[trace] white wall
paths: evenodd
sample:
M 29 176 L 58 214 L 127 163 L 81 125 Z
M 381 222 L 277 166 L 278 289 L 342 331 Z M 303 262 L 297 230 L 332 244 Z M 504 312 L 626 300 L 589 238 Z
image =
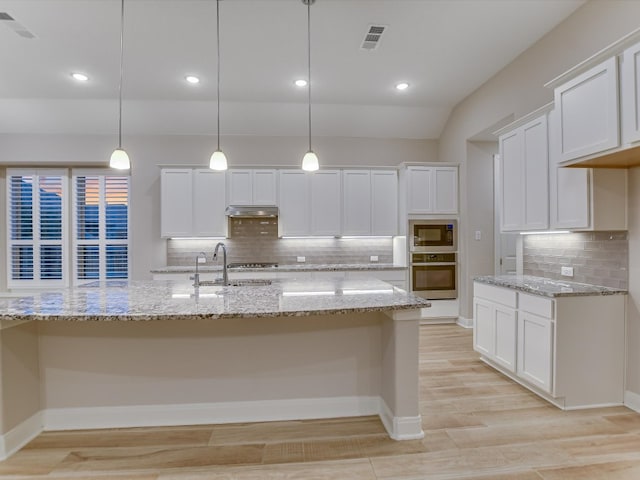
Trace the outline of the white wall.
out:
M 484 275 L 492 275 L 494 271 L 494 164 L 493 155 L 497 153 L 498 147 L 497 142 L 467 142 L 466 179 L 466 201 L 462 209 L 467 218 L 467 223 L 461 237 L 463 249 L 460 253 L 460 258 L 467 260 L 461 268 L 459 287 L 460 292 L 465 292 L 465 297 L 472 297 L 473 277 Z M 480 240 L 474 239 L 477 231 L 481 232 Z M 461 315 L 468 319 L 472 316 Z
M 543 87 L 545 83 L 640 26 L 640 2 L 635 0 L 592 0 L 582 7 L 454 108 L 440 139 L 438 160 L 448 162 L 461 162 L 461 187 L 467 186 L 467 191 L 461 192 L 461 201 L 468 206 L 480 201 L 468 187 L 471 176 L 468 170 L 469 156 L 467 141 L 494 125 L 511 116 L 517 118 L 553 100 L 553 91 Z M 463 253 L 468 249 L 469 230 L 472 219 L 468 210 L 462 209 L 460 235 L 462 240 L 460 248 Z M 471 293 L 463 291 L 460 299 L 461 315 L 470 319 L 472 308 Z M 463 257 L 461 253 L 462 275 L 471 275 L 470 255 Z
M 165 240 L 160 239 L 160 165 L 208 165 L 209 156 L 215 148 L 215 136 L 147 136 L 125 137 L 123 143 L 132 160 L 131 235 L 132 247 L 131 258 L 133 279 L 151 279 L 149 269 L 165 265 L 166 261 Z M 0 135 L 0 165 L 39 166 L 61 166 L 88 165 L 104 167 L 115 145 L 116 137 L 83 135 Z M 426 140 L 319 137 L 314 139 L 314 150 L 318 153 L 322 167 L 373 166 L 395 166 L 403 162 L 437 162 L 437 141 Z M 271 137 L 231 136 L 222 138 L 221 143 L 231 166 L 281 166 L 298 167 L 307 148 L 306 137 Z M 5 195 L 0 198 L 0 209 L 4 212 Z M 0 277 L 7 270 L 0 259 Z M 6 248 L 1 249 L 3 257 Z

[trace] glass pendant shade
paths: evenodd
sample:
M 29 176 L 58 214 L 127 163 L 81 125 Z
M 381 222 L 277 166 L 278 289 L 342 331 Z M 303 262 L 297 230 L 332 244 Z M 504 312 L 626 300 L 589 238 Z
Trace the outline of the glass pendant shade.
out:
M 128 154 L 123 149 L 119 148 L 112 153 L 110 158 L 109 165 L 112 168 L 116 169 L 125 170 L 130 169 L 130 160 Z
M 304 156 L 302 162 L 302 169 L 306 171 L 317 171 L 319 168 L 319 161 L 317 155 L 313 151 L 309 150 Z
M 225 154 L 221 150 L 217 150 L 211 155 L 210 159 L 209 168 L 213 170 L 223 171 L 227 169 L 227 160 Z

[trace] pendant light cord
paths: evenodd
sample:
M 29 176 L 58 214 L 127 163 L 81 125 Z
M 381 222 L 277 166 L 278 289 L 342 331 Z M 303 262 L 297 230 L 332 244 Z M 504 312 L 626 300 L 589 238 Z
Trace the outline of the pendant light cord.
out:
M 219 0 L 216 0 L 216 25 L 217 47 L 217 150 L 220 151 L 220 31 L 219 8 Z
M 310 31 L 311 27 L 310 11 L 312 0 L 306 0 L 307 6 L 307 10 L 308 36 L 307 40 L 308 46 L 308 129 L 309 147 L 309 151 L 311 151 L 311 132 L 312 130 L 311 125 L 312 121 L 311 108 L 311 44 L 310 46 L 311 39 L 311 35 Z
M 121 0 L 121 21 L 120 44 L 120 67 L 119 90 L 119 113 L 118 136 L 118 149 L 122 150 L 122 95 L 123 73 L 123 61 L 124 39 L 124 0 Z

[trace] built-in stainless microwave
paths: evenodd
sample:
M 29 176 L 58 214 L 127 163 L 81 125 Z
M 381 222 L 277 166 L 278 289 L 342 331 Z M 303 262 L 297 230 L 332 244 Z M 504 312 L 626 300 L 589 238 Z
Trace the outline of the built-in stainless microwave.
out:
M 411 220 L 409 223 L 409 238 L 410 250 L 413 252 L 457 252 L 457 220 Z

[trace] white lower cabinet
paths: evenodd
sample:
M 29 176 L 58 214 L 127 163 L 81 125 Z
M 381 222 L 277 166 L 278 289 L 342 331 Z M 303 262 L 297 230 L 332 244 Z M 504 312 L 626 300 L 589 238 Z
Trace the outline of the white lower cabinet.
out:
M 482 284 L 478 290 L 482 297 L 475 295 L 474 300 L 474 349 L 510 371 L 515 372 L 516 364 L 516 327 L 515 294 L 491 289 Z
M 624 404 L 624 332 L 626 301 L 626 295 L 561 296 L 552 298 L 521 292 L 513 289 L 474 282 L 474 325 L 473 340 L 474 348 L 485 362 L 560 408 L 571 409 Z
M 517 351 L 518 349 L 517 373 L 520 377 L 547 392 L 552 393 L 552 378 L 553 324 L 551 320 L 525 312 L 520 312 L 518 318 Z

